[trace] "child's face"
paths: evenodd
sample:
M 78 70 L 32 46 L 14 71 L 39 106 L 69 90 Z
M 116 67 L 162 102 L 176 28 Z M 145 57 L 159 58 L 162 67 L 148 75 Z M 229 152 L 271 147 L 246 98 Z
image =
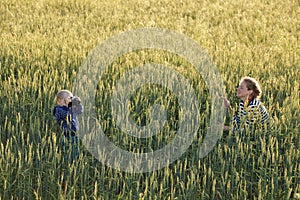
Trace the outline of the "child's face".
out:
M 62 106 L 68 106 L 69 102 L 70 103 L 73 96 L 71 92 L 70 94 L 68 93 L 67 92 L 64 96 L 64 98 L 60 99 L 58 99 L 58 104 Z

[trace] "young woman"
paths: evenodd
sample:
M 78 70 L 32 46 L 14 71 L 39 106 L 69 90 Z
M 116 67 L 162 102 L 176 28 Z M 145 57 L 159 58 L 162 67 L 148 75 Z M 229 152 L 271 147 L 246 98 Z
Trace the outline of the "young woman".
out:
M 240 100 L 238 109 L 234 115 L 233 120 L 233 130 L 238 130 L 246 128 L 249 128 L 257 130 L 258 129 L 265 131 L 269 125 L 269 115 L 264 105 L 260 101 L 259 99 L 262 93 L 261 89 L 257 81 L 250 77 L 245 77 L 241 79 L 238 89 L 237 87 L 237 96 Z M 230 113 L 233 114 L 233 111 L 229 101 L 223 96 L 225 107 L 229 109 Z M 231 126 L 224 126 L 224 130 L 229 130 Z

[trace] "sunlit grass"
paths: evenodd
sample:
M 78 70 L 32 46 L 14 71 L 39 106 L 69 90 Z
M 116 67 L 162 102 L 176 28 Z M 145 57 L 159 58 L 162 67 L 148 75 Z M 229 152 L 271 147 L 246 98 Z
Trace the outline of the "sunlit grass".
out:
M 122 1 L 104 2 L 61 0 L 55 2 L 4 0 L 0 5 L 0 77 L 0 103 L 1 107 L 0 124 L 0 199 L 73 199 L 257 199 L 295 199 L 300 192 L 299 121 L 300 117 L 299 92 L 299 45 L 299 2 L 291 0 L 287 2 L 281 1 L 268 2 L 220 1 Z M 120 172 L 101 164 L 82 145 L 80 159 L 73 164 L 63 163 L 62 156 L 59 152 L 59 131 L 52 115 L 52 109 L 55 104 L 55 95 L 58 90 L 64 88 L 72 89 L 77 72 L 89 52 L 99 44 L 117 33 L 141 27 L 160 27 L 178 31 L 193 39 L 209 53 L 218 68 L 223 79 L 227 94 L 232 103 L 236 102 L 235 89 L 241 76 L 251 75 L 260 81 L 264 93 L 262 99 L 273 118 L 278 130 L 269 135 L 244 133 L 236 134 L 225 132 L 209 155 L 202 159 L 198 159 L 199 148 L 206 132 L 209 115 L 209 97 L 201 76 L 197 75 L 191 65 L 178 56 L 162 51 L 148 51 L 132 52 L 117 59 L 99 82 L 97 97 L 99 119 L 109 138 L 118 145 L 132 151 L 150 151 L 160 148 L 173 138 L 176 133 L 178 108 L 175 96 L 163 88 L 155 86 L 144 86 L 132 96 L 132 115 L 134 120 L 142 125 L 147 124 L 149 119 L 147 107 L 154 102 L 165 105 L 170 117 L 164 130 L 154 138 L 139 140 L 122 133 L 111 118 L 109 99 L 114 85 L 123 73 L 132 68 L 148 62 L 160 63 L 171 67 L 181 73 L 191 82 L 201 103 L 201 123 L 198 136 L 184 155 L 168 167 L 153 172 L 138 174 Z

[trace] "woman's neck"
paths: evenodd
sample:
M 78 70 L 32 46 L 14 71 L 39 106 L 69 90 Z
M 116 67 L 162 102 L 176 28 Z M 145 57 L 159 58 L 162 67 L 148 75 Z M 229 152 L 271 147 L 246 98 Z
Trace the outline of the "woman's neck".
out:
M 242 103 L 246 103 L 246 101 L 248 105 L 253 99 L 252 97 L 245 97 L 240 99 L 244 102 Z
M 248 98 L 246 97 L 242 98 L 240 99 L 245 103 Z

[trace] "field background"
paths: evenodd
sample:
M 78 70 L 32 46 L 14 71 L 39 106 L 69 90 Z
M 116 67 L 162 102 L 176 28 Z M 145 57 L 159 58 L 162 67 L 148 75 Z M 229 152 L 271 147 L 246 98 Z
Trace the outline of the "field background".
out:
M 0 106 L 0 199 L 241 199 L 296 199 L 300 189 L 300 180 L 299 121 L 300 117 L 299 92 L 300 72 L 300 4 L 298 0 L 278 1 L 244 1 L 240 0 L 230 1 L 207 0 L 199 1 L 117 0 L 113 1 L 69 0 L 48 1 L 44 0 L 2 0 L 0 6 Z M 209 53 L 220 72 L 225 84 L 228 97 L 232 104 L 237 101 L 235 91 L 240 78 L 249 74 L 261 82 L 263 93 L 262 100 L 269 111 L 278 129 L 269 135 L 244 133 L 234 135 L 230 132 L 225 134 L 208 156 L 200 160 L 197 159 L 197 150 L 205 131 L 206 116 L 204 113 L 199 138 L 182 157 L 170 166 L 158 171 L 140 174 L 131 174 L 111 169 L 102 165 L 90 156 L 82 146 L 79 161 L 72 164 L 63 163 L 61 154 L 57 153 L 58 141 L 56 136 L 57 128 L 52 113 L 57 91 L 64 88 L 72 89 L 72 84 L 79 68 L 89 52 L 102 42 L 114 35 L 124 31 L 143 27 L 159 27 L 174 30 L 184 34 L 193 39 Z M 121 71 L 150 58 L 157 62 L 181 65 L 165 52 L 146 52 L 146 59 L 143 51 L 124 56 L 115 62 L 112 71 L 107 72 L 107 80 L 101 80 L 104 84 L 113 83 Z M 110 113 L 106 103 L 105 89 L 100 87 L 99 95 L 103 95 L 104 102 L 99 102 L 99 114 L 111 139 L 121 144 L 138 142 L 118 137 L 115 133 L 116 126 L 102 113 Z M 208 106 L 204 85 L 199 77 L 193 75 L 186 64 L 187 68 L 175 66 L 196 85 L 199 96 Z M 142 90 L 139 94 L 156 94 L 154 88 L 149 87 Z M 144 107 L 140 111 L 140 118 L 148 118 Z M 154 147 L 165 138 L 150 140 Z M 170 100 L 164 103 L 169 105 L 170 112 L 174 114 L 177 110 L 168 104 Z M 176 129 L 176 124 L 170 123 L 170 130 Z M 139 95 L 134 99 L 139 102 Z M 208 110 L 204 106 L 203 113 Z M 139 122 L 139 114 L 135 117 Z

